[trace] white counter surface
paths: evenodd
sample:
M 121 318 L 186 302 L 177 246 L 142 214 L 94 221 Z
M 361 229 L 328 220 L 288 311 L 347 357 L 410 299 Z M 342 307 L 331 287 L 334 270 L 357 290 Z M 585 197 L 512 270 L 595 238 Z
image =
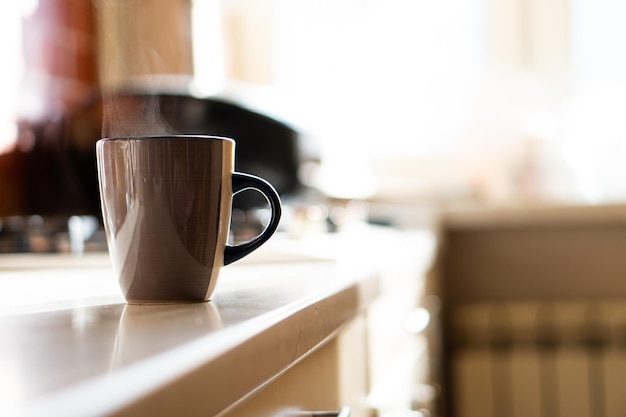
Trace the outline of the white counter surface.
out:
M 326 236 L 311 244 L 312 251 L 303 243 L 294 244 L 278 236 L 246 261 L 224 268 L 211 302 L 198 304 L 149 306 L 127 306 L 121 297 L 106 254 L 87 255 L 81 259 L 58 255 L 0 255 L 0 416 L 18 416 L 185 415 L 216 415 L 253 391 L 306 355 L 330 337 L 345 323 L 365 308 L 378 294 L 379 282 L 373 254 L 380 253 L 381 240 L 370 234 L 367 241 L 357 234 L 348 241 Z

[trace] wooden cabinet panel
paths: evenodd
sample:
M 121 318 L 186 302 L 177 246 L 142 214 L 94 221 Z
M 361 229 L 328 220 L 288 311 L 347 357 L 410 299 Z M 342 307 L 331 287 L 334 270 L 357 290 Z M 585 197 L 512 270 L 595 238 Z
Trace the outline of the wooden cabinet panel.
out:
M 341 407 L 348 406 L 352 409 L 351 417 L 371 417 L 365 402 L 367 390 L 366 335 L 364 317 L 358 316 L 348 324 L 335 336 L 273 380 L 219 416 L 222 417 L 276 417 L 290 417 L 304 411 L 338 411 Z

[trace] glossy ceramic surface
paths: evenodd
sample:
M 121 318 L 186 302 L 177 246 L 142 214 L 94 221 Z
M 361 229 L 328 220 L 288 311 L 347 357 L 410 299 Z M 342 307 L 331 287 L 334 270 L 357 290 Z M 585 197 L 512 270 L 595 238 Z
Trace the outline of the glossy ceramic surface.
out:
M 215 287 L 220 267 L 248 254 L 267 240 L 276 229 L 280 215 L 280 200 L 271 186 L 259 178 L 234 172 L 235 143 L 232 139 L 201 136 L 154 136 L 107 139 L 97 142 L 97 157 L 103 215 L 111 259 L 123 293 L 128 303 L 198 302 L 208 300 Z M 269 198 L 273 214 L 270 224 L 262 235 L 242 246 L 227 247 L 234 179 L 236 192 L 249 188 L 256 188 Z

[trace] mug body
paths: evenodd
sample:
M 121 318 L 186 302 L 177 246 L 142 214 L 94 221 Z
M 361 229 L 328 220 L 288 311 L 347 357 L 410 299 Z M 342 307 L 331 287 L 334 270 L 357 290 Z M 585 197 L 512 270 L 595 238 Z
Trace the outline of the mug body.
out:
M 208 300 L 215 287 L 220 270 L 224 263 L 224 254 L 230 224 L 235 143 L 232 139 L 207 136 L 172 135 L 168 136 L 145 136 L 101 139 L 96 146 L 98 170 L 103 218 L 111 260 L 124 296 L 129 303 L 153 303 L 200 302 Z

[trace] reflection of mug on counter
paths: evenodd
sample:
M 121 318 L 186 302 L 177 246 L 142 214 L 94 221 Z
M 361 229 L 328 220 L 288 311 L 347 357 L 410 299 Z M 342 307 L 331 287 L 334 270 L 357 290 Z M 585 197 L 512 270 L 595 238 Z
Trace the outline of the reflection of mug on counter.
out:
M 121 315 L 110 368 L 118 368 L 167 350 L 222 328 L 222 322 L 217 306 L 213 303 L 188 303 L 184 304 L 136 305 L 126 304 Z
M 104 139 L 97 142 L 97 155 L 103 215 L 111 259 L 123 293 L 128 303 L 159 303 L 207 301 L 214 290 L 221 267 L 244 257 L 266 242 L 277 229 L 281 214 L 280 198 L 274 188 L 264 180 L 252 175 L 234 172 L 235 141 L 227 138 L 185 135 L 147 136 Z M 233 246 L 227 245 L 232 206 L 232 195 L 247 189 L 255 189 L 265 196 L 271 208 L 269 224 L 262 233 L 248 242 Z

